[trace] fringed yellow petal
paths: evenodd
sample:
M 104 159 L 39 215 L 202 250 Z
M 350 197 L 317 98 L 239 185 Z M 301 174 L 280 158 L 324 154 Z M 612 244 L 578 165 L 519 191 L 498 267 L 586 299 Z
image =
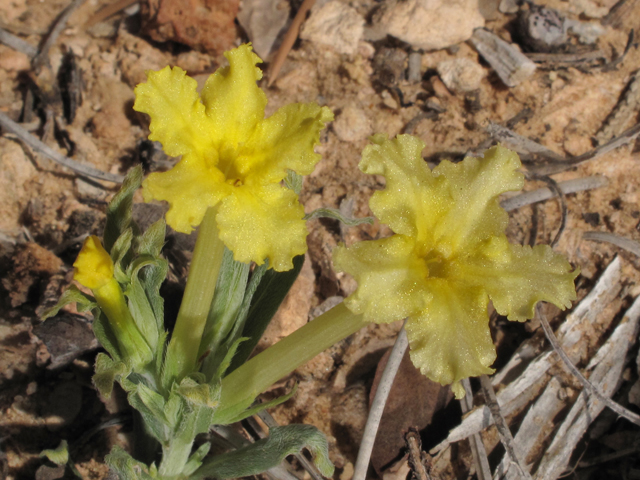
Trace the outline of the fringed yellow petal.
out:
M 210 152 L 214 151 L 210 135 L 213 125 L 205 113 L 205 109 L 196 90 L 198 82 L 187 76 L 185 71 L 178 67 L 171 68 L 167 67 L 157 72 L 147 71 L 148 82 L 138 85 L 135 89 L 136 100 L 133 108 L 137 111 L 147 113 L 151 118 L 149 139 L 162 143 L 164 151 L 171 156 L 178 156 L 188 154 L 197 155 L 210 161 Z
M 433 171 L 434 176 L 447 181 L 437 182 L 439 192 L 435 194 L 447 199 L 447 210 L 435 214 L 436 222 L 430 222 L 434 229 L 433 238 L 439 252 L 448 257 L 458 252 L 465 254 L 466 250 L 493 236 L 503 234 L 508 222 L 508 216 L 499 203 L 499 195 L 505 192 L 519 190 L 523 187 L 524 175 L 517 170 L 521 165 L 517 154 L 501 146 L 496 146 L 486 151 L 483 159 L 470 157 L 456 164 L 446 161 L 441 162 Z M 425 217 L 435 215 L 430 212 L 424 212 Z
M 427 377 L 444 385 L 455 384 L 467 377 L 494 373 L 490 366 L 496 358 L 495 348 L 491 338 L 488 324 L 489 320 L 487 309 L 488 299 L 486 293 L 480 288 L 466 287 L 440 279 L 429 279 L 427 283 L 431 298 L 427 306 L 420 314 L 410 317 L 406 325 L 410 346 L 410 356 L 414 364 Z M 454 392 L 458 398 L 465 395 L 459 386 L 454 385 Z
M 242 168 L 248 171 L 246 183 L 280 182 L 286 175 L 288 170 L 292 170 L 301 175 L 307 175 L 311 173 L 320 158 L 319 154 L 314 153 L 314 146 L 320 142 L 320 132 L 328 122 L 333 120 L 333 114 L 329 108 L 321 107 L 314 103 L 304 104 L 298 103 L 283 106 L 273 115 L 258 125 L 251 140 L 247 146 L 247 156 L 238 160 L 243 162 Z
M 208 167 L 204 161 L 195 156 L 187 155 L 168 172 L 153 172 L 142 182 L 144 199 L 147 203 L 152 200 L 166 201 L 171 205 L 165 217 L 168 225 L 178 232 L 189 233 L 200 224 L 208 207 L 214 206 L 223 198 L 231 193 L 233 189 L 231 185 L 225 183 L 224 175 L 215 167 Z
M 576 297 L 574 281 L 579 273 L 578 269 L 574 270 L 563 256 L 553 251 L 548 245 L 538 245 L 533 247 L 509 244 L 506 237 L 494 237 L 474 255 L 455 265 L 455 276 L 466 283 L 481 286 L 487 291 L 498 313 L 513 321 L 523 321 L 533 318 L 537 301 L 545 301 L 551 303 L 562 309 L 569 308 Z
M 261 63 L 261 59 L 252 51 L 251 44 L 244 44 L 237 48 L 223 53 L 229 62 L 229 66 L 219 69 L 208 78 L 201 93 L 206 110 L 206 114 L 212 122 L 212 130 L 210 134 L 216 143 L 223 142 L 231 144 L 234 148 L 241 145 L 247 141 L 258 123 L 264 119 L 265 108 L 267 101 L 265 93 L 255 83 L 262 78 L 262 71 L 256 67 L 256 63 Z
M 539 246 L 532 249 L 509 244 L 504 234 L 508 217 L 497 201 L 501 193 L 522 188 L 523 176 L 518 170 L 521 164 L 515 153 L 498 146 L 487 151 L 482 159 L 468 158 L 457 164 L 445 161 L 431 172 L 421 158 L 422 141 L 405 135 L 392 140 L 377 134 L 363 154 L 361 168 L 365 173 L 385 175 L 387 188 L 374 194 L 370 202 L 373 212 L 383 221 L 389 224 L 397 235 L 383 241 L 361 242 L 348 249 L 338 249 L 334 255 L 337 267 L 354 276 L 358 282 L 358 290 L 344 301 L 349 309 L 376 321 L 394 321 L 408 315 L 407 329 L 413 362 L 428 377 L 443 384 L 453 383 L 456 396 L 463 396 L 463 390 L 459 382 L 466 377 L 489 373 L 495 354 L 488 327 L 487 305 L 490 297 L 498 312 L 513 320 L 524 320 L 533 316 L 535 304 L 544 299 L 566 309 L 576 297 L 573 282 L 577 275 L 566 260 L 548 247 Z
M 364 314 L 365 320 L 377 322 L 391 322 L 419 312 L 424 309 L 430 296 L 425 283 L 428 273 L 425 262 L 414 254 L 415 242 L 411 237 L 397 235 L 385 239 L 358 243 L 349 248 L 337 247 L 333 253 L 333 260 L 337 270 L 349 272 L 358 282 L 359 288 L 345 302 L 351 311 L 358 314 Z
M 80 252 L 74 264 L 74 279 L 84 286 L 92 290 L 97 290 L 104 286 L 113 279 L 114 269 L 114 265 L 112 259 L 103 247 L 98 237 L 89 235 L 86 239 Z
M 409 135 L 400 135 L 390 141 L 386 135 L 378 134 L 371 137 L 372 144 L 365 147 L 359 167 L 364 173 L 385 176 L 386 186 L 384 190 L 375 192 L 370 201 L 370 206 L 376 217 L 391 227 L 395 233 L 411 236 L 419 241 L 426 234 L 419 234 L 418 229 L 426 230 L 423 225 L 423 212 L 432 212 L 445 208 L 439 204 L 446 200 L 430 194 L 435 181 L 431 172 L 421 156 L 421 152 L 426 144 L 419 139 Z
M 297 104 L 284 107 L 268 119 L 264 119 L 266 96 L 256 83 L 263 75 L 255 65 L 261 61 L 248 44 L 225 53 L 230 65 L 218 70 L 208 79 L 202 93 L 202 103 L 196 91 L 196 81 L 185 76 L 184 70 L 166 68 L 158 72 L 148 72 L 148 82 L 136 88 L 136 110 L 147 113 L 151 116 L 150 139 L 160 141 L 168 155 L 184 157 L 168 172 L 151 174 L 143 183 L 144 201 L 157 200 L 169 202 L 170 208 L 166 216 L 167 224 L 179 232 L 188 233 L 201 222 L 207 209 L 223 201 L 217 218 L 220 223 L 220 236 L 238 260 L 262 264 L 267 257 L 272 267 L 279 271 L 291 268 L 293 256 L 306 252 L 304 213 L 293 192 L 284 190 L 279 184 L 289 169 L 302 174 L 310 174 L 320 157 L 313 150 L 319 139 L 319 131 L 334 117 L 329 109 L 315 104 Z
M 303 208 L 300 204 L 295 193 L 277 184 L 259 187 L 255 186 L 251 187 L 244 186 L 235 188 L 233 194 L 225 198 L 220 204 L 217 221 L 221 239 L 233 253 L 236 260 L 242 262 L 253 261 L 260 265 L 265 259 L 269 259 L 269 266 L 280 272 L 293 268 L 292 257 L 305 253 L 307 231 Z

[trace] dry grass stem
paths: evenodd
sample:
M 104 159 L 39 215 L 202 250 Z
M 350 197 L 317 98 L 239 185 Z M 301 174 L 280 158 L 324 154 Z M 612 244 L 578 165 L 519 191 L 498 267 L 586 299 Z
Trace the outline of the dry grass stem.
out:
M 582 236 L 583 239 L 599 242 L 607 242 L 619 247 L 639 257 L 640 257 L 640 243 L 631 239 L 606 232 L 585 232 Z
M 71 4 L 66 8 L 62 12 L 58 17 L 46 39 L 39 49 L 39 51 L 32 60 L 32 68 L 37 71 L 43 66 L 48 63 L 48 53 L 50 49 L 55 43 L 58 37 L 62 32 L 66 26 L 66 24 L 71 15 L 85 0 L 73 0 Z
M 407 335 L 404 326 L 400 331 L 388 359 L 382 375 L 368 415 L 354 470 L 352 480 L 365 480 L 374 443 L 386 402 L 401 362 L 408 345 Z

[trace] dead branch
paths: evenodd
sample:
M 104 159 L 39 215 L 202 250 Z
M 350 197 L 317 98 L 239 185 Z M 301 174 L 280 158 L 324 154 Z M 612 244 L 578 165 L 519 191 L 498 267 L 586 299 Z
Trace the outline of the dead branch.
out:
M 632 412 L 606 396 L 598 389 L 585 377 L 581 373 L 561 347 L 538 303 L 536 311 L 537 317 L 540 321 L 546 336 L 554 350 L 563 361 L 568 369 L 583 385 L 585 389 L 617 414 L 635 424 L 640 426 L 640 416 Z
M 485 375 L 481 375 L 480 379 L 485 402 L 491 413 L 502 443 L 511 460 L 516 466 L 521 473 L 521 477 L 527 480 L 531 480 L 531 476 L 523 462 L 518 452 L 516 452 L 516 448 L 513 437 L 500 408 L 490 379 Z
M 7 116 L 0 111 L 0 126 L 7 131 L 14 134 L 19 140 L 23 142 L 35 151 L 83 176 L 116 183 L 123 183 L 124 177 L 120 175 L 103 172 L 90 166 L 81 164 L 59 153 L 41 141 Z
M 479 480 L 491 480 L 492 477 L 489 463 L 485 447 L 480 434 L 476 433 L 469 438 L 470 442 L 478 479 Z M 465 396 L 460 400 L 461 408 L 464 415 L 473 409 L 473 395 L 469 379 L 465 378 L 462 382 L 463 387 L 465 390 Z

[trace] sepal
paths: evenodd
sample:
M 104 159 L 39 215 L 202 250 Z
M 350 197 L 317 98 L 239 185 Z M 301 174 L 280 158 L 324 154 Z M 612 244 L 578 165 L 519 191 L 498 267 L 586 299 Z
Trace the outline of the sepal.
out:
M 123 361 L 115 361 L 107 355 L 103 353 L 99 353 L 96 358 L 95 373 L 93 377 L 93 381 L 100 394 L 105 398 L 109 398 L 112 392 L 114 382 L 119 379 L 127 376 L 130 370 Z
M 78 312 L 82 312 L 89 311 L 97 306 L 96 300 L 93 296 L 86 294 L 81 291 L 74 285 L 70 285 L 68 289 L 63 292 L 56 305 L 46 310 L 43 314 L 41 318 L 45 320 L 58 314 L 59 311 L 67 305 L 71 303 L 76 303 Z
M 141 462 L 137 461 L 123 449 L 118 446 L 114 446 L 109 454 L 105 458 L 105 462 L 116 475 L 119 480 L 152 480 L 157 478 L 157 472 L 154 464 L 150 467 Z

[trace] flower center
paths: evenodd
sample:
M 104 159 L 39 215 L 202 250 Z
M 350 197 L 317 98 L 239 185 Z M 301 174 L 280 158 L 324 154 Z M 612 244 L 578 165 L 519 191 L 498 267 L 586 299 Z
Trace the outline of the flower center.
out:
M 446 259 L 437 251 L 431 250 L 422 258 L 429 272 L 429 277 L 442 278 L 446 277 L 445 270 L 446 272 L 447 263 Z

